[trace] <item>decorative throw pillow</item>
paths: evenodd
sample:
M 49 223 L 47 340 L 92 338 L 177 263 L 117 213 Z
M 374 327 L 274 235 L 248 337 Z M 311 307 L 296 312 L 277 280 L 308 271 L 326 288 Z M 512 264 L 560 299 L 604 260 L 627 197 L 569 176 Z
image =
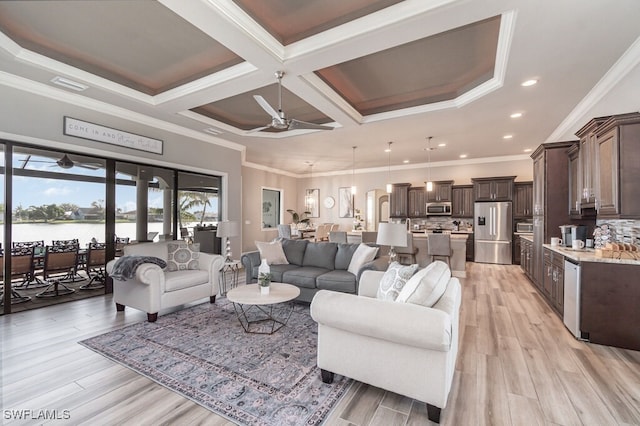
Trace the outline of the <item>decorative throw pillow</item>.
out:
M 407 281 L 411 278 L 418 268 L 418 264 L 414 264 L 406 266 L 402 265 L 397 262 L 392 262 L 383 276 L 380 282 L 377 294 L 377 298 L 382 300 L 395 301 L 401 291 L 405 285 Z
M 353 254 L 347 270 L 356 276 L 361 267 L 366 263 L 374 260 L 376 255 L 378 251 L 378 247 L 371 247 L 364 244 L 360 244 L 357 248 Z
M 441 261 L 435 261 L 422 270 L 421 270 L 411 277 L 401 291 L 396 300 L 398 302 L 416 304 L 427 307 L 432 307 L 441 298 L 445 291 L 448 283 L 451 277 L 451 272 L 447 264 Z
M 192 244 L 190 245 L 186 243 L 168 243 L 167 246 L 168 251 L 167 260 L 167 268 L 170 271 L 185 270 L 194 270 L 199 269 L 199 243 Z
M 267 259 L 267 262 L 269 265 L 274 264 L 289 264 L 284 252 L 281 241 L 265 242 L 260 242 L 256 241 L 255 243 L 260 253 L 260 259 Z

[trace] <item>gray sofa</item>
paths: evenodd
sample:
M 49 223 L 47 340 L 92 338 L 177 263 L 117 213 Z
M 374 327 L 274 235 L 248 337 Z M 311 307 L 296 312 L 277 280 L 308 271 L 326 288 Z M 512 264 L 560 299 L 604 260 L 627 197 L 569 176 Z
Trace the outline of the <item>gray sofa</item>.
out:
M 388 263 L 388 258 L 377 255 L 376 259 L 363 265 L 355 276 L 347 270 L 353 255 L 359 244 L 323 242 L 312 242 L 305 240 L 298 240 L 284 239 L 282 242 L 283 250 L 289 264 L 274 264 L 270 266 L 273 281 L 295 285 L 300 288 L 300 294 L 296 300 L 310 302 L 317 291 L 324 289 L 353 294 L 357 294 L 360 275 L 366 270 L 386 270 Z M 246 271 L 246 284 L 257 282 L 258 268 L 261 262 L 259 250 L 242 254 L 241 261 Z

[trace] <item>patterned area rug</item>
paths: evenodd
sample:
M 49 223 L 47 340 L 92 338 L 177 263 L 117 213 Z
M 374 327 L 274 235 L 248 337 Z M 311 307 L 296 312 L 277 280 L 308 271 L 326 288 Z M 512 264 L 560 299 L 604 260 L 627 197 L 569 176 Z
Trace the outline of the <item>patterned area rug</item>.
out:
M 310 318 L 308 306 L 296 304 L 287 325 L 272 335 L 259 335 L 245 333 L 237 318 L 232 304 L 223 298 L 214 304 L 205 303 L 167 315 L 160 316 L 155 323 L 143 322 L 85 340 L 79 343 L 145 376 L 220 415 L 240 425 L 320 425 L 351 384 L 350 380 L 337 375 L 332 385 L 323 384 L 316 364 L 317 324 Z

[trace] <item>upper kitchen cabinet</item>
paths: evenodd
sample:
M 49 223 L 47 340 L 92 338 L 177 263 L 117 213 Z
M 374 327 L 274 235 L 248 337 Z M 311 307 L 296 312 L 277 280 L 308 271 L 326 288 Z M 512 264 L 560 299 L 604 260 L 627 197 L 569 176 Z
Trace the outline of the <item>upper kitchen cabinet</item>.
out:
M 452 191 L 453 181 L 438 181 L 433 183 L 433 190 L 427 192 L 427 202 L 452 202 Z
M 452 217 L 461 218 L 473 218 L 474 198 L 473 185 L 461 185 L 452 187 Z
M 421 218 L 427 216 L 426 212 L 427 194 L 426 190 L 424 186 L 418 187 L 412 187 L 408 189 L 408 216 L 414 218 Z
M 640 219 L 640 112 L 613 116 L 599 126 L 596 131 L 596 176 L 595 206 L 598 218 Z
M 580 172 L 579 155 L 580 145 L 575 145 L 568 150 L 567 152 L 569 163 L 569 170 L 568 174 L 569 182 L 569 213 L 572 219 L 579 219 L 582 217 L 581 206 L 582 182 L 580 178 Z
M 474 195 L 475 201 L 511 201 L 513 197 L 513 189 L 515 176 L 508 177 L 475 178 L 472 179 L 474 187 Z
M 409 183 L 402 183 L 398 184 L 392 184 L 392 191 L 389 197 L 390 203 L 390 210 L 389 210 L 391 218 L 404 218 L 408 217 L 408 193 L 410 185 Z
M 532 206 L 533 208 L 533 182 L 517 182 L 514 186 L 514 205 L 513 210 L 515 219 L 520 219 L 531 218 L 533 215 Z
M 580 209 L 595 208 L 597 172 L 596 158 L 597 144 L 596 129 L 610 117 L 599 117 L 591 120 L 575 134 L 580 139 L 579 144 L 579 163 L 577 180 L 580 184 L 577 188 L 578 194 L 575 194 L 580 197 Z

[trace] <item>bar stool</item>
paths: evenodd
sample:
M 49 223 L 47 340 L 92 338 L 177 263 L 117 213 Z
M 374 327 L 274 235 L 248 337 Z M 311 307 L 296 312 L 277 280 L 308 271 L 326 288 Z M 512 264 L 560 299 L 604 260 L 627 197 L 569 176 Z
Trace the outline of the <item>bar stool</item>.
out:
M 407 264 L 412 264 L 416 263 L 416 255 L 418 252 L 418 248 L 414 247 L 413 240 L 413 233 L 407 233 L 407 247 L 399 247 L 395 248 L 396 253 L 398 257 L 400 263 L 402 264 L 405 259 L 409 258 L 410 262 Z
M 450 262 L 450 258 L 452 254 L 450 239 L 450 234 L 428 234 L 428 249 L 427 254 L 431 256 L 432 263 L 436 257 L 441 258 L 445 258 L 445 259 L 450 269 L 451 267 Z

